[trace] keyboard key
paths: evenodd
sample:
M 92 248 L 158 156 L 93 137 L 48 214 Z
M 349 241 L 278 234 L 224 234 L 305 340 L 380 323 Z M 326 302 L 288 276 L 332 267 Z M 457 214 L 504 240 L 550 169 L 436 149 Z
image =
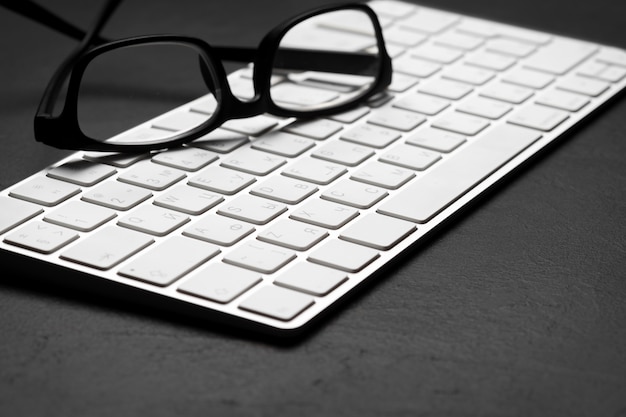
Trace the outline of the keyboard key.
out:
M 261 135 L 263 133 L 268 131 L 277 125 L 278 121 L 274 118 L 263 115 L 259 115 L 257 116 L 240 119 L 230 120 L 222 124 L 222 129 L 230 130 L 244 135 L 255 136 Z
M 412 47 L 418 45 L 423 42 L 427 39 L 426 35 L 397 26 L 393 26 L 388 28 L 383 31 L 385 40 L 386 43 L 400 45 L 404 47 Z
M 555 89 L 553 90 L 545 92 L 536 98 L 536 103 L 568 111 L 575 112 L 587 105 L 590 101 L 588 97 L 578 94 Z
M 210 165 L 189 180 L 188 185 L 223 194 L 232 195 L 237 193 L 256 181 L 255 177 L 249 174 L 232 170 L 218 166 L 214 166 Z
M 118 180 L 122 182 L 157 191 L 163 190 L 186 177 L 186 174 L 182 171 L 146 161 L 138 164 L 132 167 L 128 170 L 119 175 Z
M 436 162 L 441 159 L 441 155 L 435 152 L 428 150 L 405 144 L 400 144 L 381 155 L 379 161 L 405 168 L 422 171 L 428 168 Z
M 465 62 L 468 64 L 482 68 L 495 71 L 503 71 L 511 67 L 516 63 L 516 59 L 512 57 L 499 54 L 482 51 L 478 51 L 466 57 Z
M 3 213 L 0 217 L 0 234 L 2 234 L 34 217 L 43 212 L 42 208 L 34 204 L 8 197 L 0 196 L 0 213 Z
M 419 46 L 411 51 L 411 54 L 419 58 L 443 64 L 449 64 L 457 60 L 463 56 L 463 52 L 449 47 L 426 43 Z
M 351 179 L 376 186 L 378 186 L 389 189 L 397 189 L 416 176 L 414 172 L 391 165 L 378 162 L 372 162 L 361 168 L 350 176 Z
M 518 109 L 509 117 L 508 122 L 514 124 L 531 128 L 543 131 L 550 131 L 560 124 L 570 116 L 567 113 L 563 111 L 545 106 L 532 104 Z
M 351 243 L 346 241 L 338 240 L 330 240 L 317 249 L 309 256 L 308 260 L 315 263 L 348 272 L 358 272 L 374 261 L 381 255 L 374 249 Z
M 255 94 L 254 88 L 252 80 L 248 77 L 244 77 L 237 73 L 228 75 L 228 82 L 231 90 L 233 94 L 238 98 L 245 101 L 252 100 Z
M 494 22 L 485 21 L 464 16 L 462 20 L 455 26 L 455 30 L 463 33 L 467 33 L 472 35 L 481 37 L 486 38 L 491 38 L 495 37 L 499 34 L 497 24 Z
M 258 273 L 223 263 L 218 263 L 209 265 L 196 273 L 191 277 L 183 282 L 178 289 L 180 292 L 203 298 L 223 304 L 230 302 L 262 281 L 261 277 Z
M 415 85 L 419 82 L 419 79 L 410 75 L 402 74 L 396 71 L 392 75 L 392 82 L 387 88 L 388 91 L 398 93 L 403 92 L 407 90 Z
M 5 237 L 4 241 L 8 243 L 35 251 L 47 254 L 55 251 L 75 240 L 79 237 L 78 233 L 72 230 L 51 224 L 39 221 L 33 221 L 21 227 Z
M 328 161 L 350 166 L 355 166 L 374 155 L 374 151 L 370 148 L 342 141 L 336 141 L 325 144 L 310 155 L 316 158 L 323 159 Z
M 100 230 L 80 241 L 60 255 L 63 259 L 92 267 L 98 269 L 107 270 L 148 246 L 154 242 L 153 238 L 142 233 L 115 226 L 110 226 Z
M 489 122 L 481 118 L 463 114 L 458 112 L 451 112 L 433 121 L 432 125 L 433 127 L 446 130 L 464 135 L 471 136 L 475 135 L 484 129 L 489 125 Z
M 398 57 L 404 54 L 407 50 L 405 46 L 390 43 L 386 43 L 386 49 L 388 54 L 392 59 L 396 59 Z M 373 54 L 375 54 L 378 52 L 378 48 L 374 46 L 367 49 L 366 52 Z
M 144 143 L 154 141 L 160 141 L 169 138 L 173 136 L 172 131 L 158 128 L 154 128 L 150 126 L 143 125 L 117 135 L 107 140 L 110 143 L 122 143 L 126 144 L 139 143 Z
M 603 47 L 595 58 L 597 60 L 602 63 L 621 66 L 626 68 L 626 53 L 624 50 L 612 47 Z
M 290 289 L 310 294 L 316 296 L 325 296 L 348 279 L 346 273 L 319 265 L 307 262 L 302 262 L 295 265 L 278 276 L 274 282 L 274 284 Z
M 326 28 L 330 28 L 338 31 L 355 33 L 370 36 L 374 35 L 374 31 L 368 17 L 363 14 L 352 13 L 348 14 L 331 14 L 320 16 L 318 22 L 318 26 Z M 388 26 L 392 19 L 381 15 L 380 19 L 380 23 L 382 27 Z
M 152 157 L 152 161 L 156 163 L 187 171 L 196 171 L 214 161 L 218 159 L 218 157 L 215 153 L 201 149 L 190 147 L 185 147 L 161 152 Z
M 480 37 L 456 31 L 449 31 L 437 37 L 434 40 L 435 44 L 437 44 L 462 50 L 467 51 L 473 50 L 479 47 L 485 41 Z
M 492 39 L 487 42 L 486 49 L 489 51 L 498 53 L 502 54 L 511 55 L 520 58 L 526 57 L 536 50 L 536 46 L 526 42 L 522 42 L 512 39 L 500 38 Z
M 337 73 L 316 72 L 314 73 L 308 73 L 298 81 L 302 83 L 301 84 L 323 89 L 321 90 L 329 90 L 346 93 L 352 92 L 356 89 L 369 87 L 370 80 L 359 75 L 346 74 L 348 73 L 341 74 Z M 372 46 L 367 51 L 373 50 L 372 53 L 377 53 L 376 47 Z M 398 49 L 393 47 L 387 51 L 391 54 L 393 53 L 393 49 Z M 292 77 L 296 75 L 293 73 Z
M 252 225 L 235 219 L 217 215 L 204 216 L 198 221 L 185 228 L 182 234 L 186 236 L 202 240 L 222 246 L 231 246 L 253 232 L 255 229 Z
M 208 210 L 223 201 L 224 199 L 221 195 L 194 187 L 187 185 L 181 184 L 165 191 L 156 198 L 153 203 L 158 206 L 177 211 L 193 215 L 198 215 Z
M 418 93 L 416 94 L 407 96 L 395 102 L 392 106 L 428 115 L 436 115 L 449 106 L 449 101 L 440 98 Z
M 466 17 L 454 28 L 460 32 L 469 33 L 479 36 L 490 38 L 495 38 L 502 37 L 515 39 L 524 42 L 539 45 L 546 44 L 551 40 L 551 36 L 545 33 L 539 32 L 532 30 L 504 25 L 494 22 L 485 21 L 472 18 Z
M 467 141 L 465 137 L 461 135 L 443 130 L 427 127 L 428 128 L 421 129 L 407 137 L 406 143 L 440 152 L 449 153 Z
M 293 179 L 282 176 L 272 176 L 258 186 L 251 189 L 250 193 L 258 196 L 267 198 L 288 204 L 296 204 L 300 202 L 317 191 L 318 187 L 307 182 Z
M 265 224 L 277 217 L 288 209 L 284 204 L 283 204 L 252 195 L 244 194 L 229 201 L 225 204 L 219 207 L 217 213 L 229 217 L 259 225 Z
M 376 112 L 368 119 L 368 123 L 384 127 L 395 129 L 406 132 L 412 130 L 424 122 L 427 119 L 423 116 L 414 112 L 404 110 L 395 108 L 385 108 Z
M 416 6 L 411 4 L 399 1 L 375 0 L 368 3 L 371 8 L 378 14 L 387 16 L 395 18 L 399 18 L 404 17 L 412 13 L 416 10 Z
M 137 187 L 114 181 L 102 183 L 95 188 L 87 190 L 82 194 L 81 199 L 87 202 L 118 210 L 126 211 L 153 196 L 151 192 L 142 188 Z
M 282 172 L 282 175 L 310 182 L 321 185 L 327 185 L 347 172 L 347 169 L 343 166 L 319 159 L 311 158 L 304 158 L 297 161 Z
M 205 114 L 210 115 L 214 113 L 217 106 L 217 101 L 214 95 L 210 94 L 200 99 L 193 102 L 190 108 L 191 111 Z
M 326 230 L 296 221 L 288 219 L 283 219 L 269 225 L 270 227 L 260 232 L 256 239 L 295 250 L 302 251 L 309 249 L 329 235 Z
M 254 175 L 259 175 L 263 176 L 268 174 L 287 162 L 286 160 L 280 157 L 263 152 L 248 148 L 242 148 L 235 151 L 222 159 L 221 166 Z
M 282 129 L 285 131 L 294 134 L 318 140 L 323 140 L 328 138 L 339 131 L 343 128 L 342 124 L 331 120 L 323 119 L 318 119 L 320 120 L 294 122 Z
M 400 22 L 401 27 L 429 34 L 432 34 L 440 32 L 456 23 L 460 18 L 459 16 L 450 13 L 431 10 L 424 8 L 419 8 L 415 13 Z
M 409 55 L 398 57 L 393 63 L 393 68 L 394 72 L 422 78 L 427 78 L 429 77 L 441 69 L 441 65 L 436 63 L 425 60 Z
M 490 119 L 495 120 L 500 118 L 507 113 L 512 110 L 512 106 L 503 102 L 481 97 L 471 97 L 464 101 L 456 107 L 456 110 L 465 113 Z
M 555 39 L 549 44 L 541 48 L 524 62 L 524 67 L 558 75 L 564 74 L 598 50 L 595 45 L 568 39 Z
M 47 177 L 37 176 L 11 190 L 9 194 L 10 196 L 38 204 L 51 207 L 56 205 L 79 193 L 81 189 L 74 185 Z
M 211 244 L 180 236 L 174 236 L 144 253 L 122 268 L 117 274 L 127 277 L 147 282 L 159 286 L 166 286 L 171 284 L 219 253 L 219 249 Z
M 387 191 L 381 188 L 351 180 L 342 180 L 325 191 L 320 197 L 324 199 L 351 206 L 356 208 L 365 209 L 372 206 L 388 195 Z
M 415 180 L 400 192 L 386 200 L 377 211 L 381 213 L 418 223 L 425 223 L 475 186 L 487 176 L 499 168 L 520 152 L 540 138 L 540 134 L 535 131 L 511 125 L 506 124 L 497 126 L 483 136 L 479 137 L 468 143 L 460 150 L 427 174 Z M 475 161 L 482 161 L 478 165 Z
M 116 217 L 116 213 L 110 209 L 81 201 L 71 201 L 66 204 L 45 215 L 44 220 L 48 222 L 83 232 L 91 231 L 112 219 Z
M 207 150 L 219 153 L 228 153 L 248 142 L 250 138 L 246 135 L 218 128 L 204 136 L 188 144 L 190 146 Z
M 538 45 L 544 45 L 551 41 L 552 37 L 551 35 L 533 30 L 505 25 L 497 24 L 496 27 L 496 33 L 504 38 L 509 38 L 521 41 L 522 42 Z
M 393 59 L 395 59 L 404 54 L 408 49 L 404 46 L 390 43 L 386 43 L 386 50 L 388 55 Z M 375 45 L 366 50 L 367 53 L 374 54 L 378 54 L 378 49 Z
M 339 94 L 336 92 L 286 82 L 273 87 L 271 91 L 272 98 L 276 103 L 288 106 L 318 106 L 329 102 L 338 98 Z
M 443 73 L 442 77 L 448 79 L 461 82 L 478 86 L 484 84 L 495 76 L 494 72 L 486 69 L 464 65 L 463 65 L 450 68 Z
M 51 169 L 48 171 L 47 176 L 53 178 L 86 187 L 91 186 L 113 175 L 117 172 L 115 168 L 102 164 L 98 164 L 83 160 L 75 160 Z
M 291 213 L 289 217 L 296 220 L 330 229 L 338 229 L 356 217 L 359 213 L 353 208 L 320 199 L 314 199 L 297 208 Z
M 239 308 L 259 314 L 271 317 L 279 320 L 286 321 L 294 319 L 295 317 L 314 304 L 314 300 L 309 296 L 287 289 L 275 286 L 264 286 L 259 289 L 241 303 Z
M 451 80 L 440 79 L 438 80 L 432 80 L 420 87 L 419 90 L 422 93 L 428 94 L 446 99 L 455 100 L 460 99 L 470 93 L 473 89 L 471 86 Z
M 519 104 L 525 101 L 534 94 L 533 90 L 524 87 L 503 83 L 496 83 L 487 86 L 479 92 L 481 96 L 498 100 L 513 104 Z
M 417 229 L 415 225 L 407 221 L 382 215 L 376 213 L 372 213 L 353 223 L 340 233 L 340 238 L 351 242 L 381 250 L 389 250 Z
M 391 101 L 394 97 L 393 95 L 388 93 L 389 92 L 381 92 L 367 99 L 366 105 L 372 108 L 377 108 L 381 107 Z
M 370 109 L 367 107 L 358 107 L 358 108 L 341 113 L 328 116 L 332 120 L 339 122 L 349 124 L 347 123 L 352 123 L 358 120 L 369 113 L 370 113 Z
M 560 89 L 575 93 L 593 97 L 597 97 L 609 88 L 609 84 L 604 81 L 591 79 L 586 77 L 578 76 L 571 76 L 561 80 L 557 84 L 557 88 Z
M 401 137 L 400 133 L 396 131 L 379 126 L 368 124 L 360 124 L 342 133 L 341 139 L 347 141 L 380 149 L 385 147 Z
M 263 242 L 257 241 L 245 243 L 237 247 L 225 255 L 224 262 L 263 273 L 270 274 L 275 272 L 291 261 L 296 258 L 296 254 L 292 251 L 284 248 Z
M 211 117 L 208 115 L 190 111 L 176 111 L 158 119 L 152 123 L 152 127 L 158 129 L 166 130 L 174 132 L 185 131 L 190 130 L 206 122 Z
M 617 65 L 612 65 L 598 61 L 589 61 L 577 68 L 576 72 L 581 75 L 588 77 L 610 82 L 615 83 L 626 77 L 626 68 L 615 66 Z
M 497 34 L 505 38 L 509 38 L 532 44 L 539 46 L 548 44 L 553 38 L 551 34 L 540 32 L 532 29 L 528 29 L 520 27 L 515 27 L 504 24 L 496 24 Z
M 522 86 L 534 89 L 542 89 L 554 81 L 554 76 L 537 71 L 519 67 L 512 70 L 503 75 L 502 80 L 505 82 Z
M 100 152 L 83 152 L 83 159 L 93 162 L 109 165 L 120 168 L 126 168 L 141 160 L 146 158 L 147 154 L 118 153 Z
M 307 150 L 315 146 L 315 142 L 313 140 L 306 138 L 279 131 L 273 131 L 259 138 L 252 143 L 252 148 L 259 150 L 287 157 L 295 157 L 301 154 Z
M 151 205 L 146 205 L 140 207 L 123 217 L 118 221 L 118 225 L 131 229 L 157 236 L 164 236 L 191 220 L 186 214 Z

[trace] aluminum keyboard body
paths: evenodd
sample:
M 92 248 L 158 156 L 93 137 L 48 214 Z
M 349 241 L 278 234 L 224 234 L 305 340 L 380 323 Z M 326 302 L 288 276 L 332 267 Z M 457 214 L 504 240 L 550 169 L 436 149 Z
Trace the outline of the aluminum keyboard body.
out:
M 0 193 L 0 246 L 4 255 L 55 267 L 54 274 L 77 273 L 85 283 L 105 282 L 143 296 L 186 307 L 205 317 L 272 333 L 287 334 L 300 330 L 411 247 L 476 198 L 620 92 L 626 84 L 626 52 L 609 47 L 398 2 L 371 2 L 380 16 L 389 50 L 394 58 L 394 80 L 387 93 L 356 110 L 326 119 L 304 122 L 263 116 L 226 123 L 221 129 L 187 147 L 151 155 L 129 156 L 76 153 Z M 203 106 L 201 99 L 137 129 L 181 128 Z M 231 75 L 233 90 L 243 97 L 250 94 L 249 69 Z M 345 22 L 328 30 L 362 37 L 356 28 Z

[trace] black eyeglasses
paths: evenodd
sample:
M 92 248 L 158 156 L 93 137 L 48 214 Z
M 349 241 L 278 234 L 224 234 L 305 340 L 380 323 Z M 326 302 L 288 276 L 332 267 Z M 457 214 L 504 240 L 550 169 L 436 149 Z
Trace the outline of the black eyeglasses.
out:
M 374 12 L 363 4 L 353 4 L 321 8 L 297 16 L 276 27 L 265 36 L 256 49 L 211 46 L 200 39 L 185 36 L 167 35 L 145 36 L 106 42 L 98 34 L 121 0 L 113 0 L 108 2 L 91 29 L 85 35 L 80 46 L 61 66 L 52 78 L 44 94 L 35 118 L 35 136 L 38 141 L 64 149 L 123 152 L 141 152 L 178 146 L 204 136 L 227 121 L 267 113 L 281 117 L 319 117 L 350 110 L 386 88 L 391 80 L 391 60 L 386 51 L 380 24 Z M 239 85 L 231 86 L 222 61 L 251 62 L 249 85 L 243 93 L 238 93 Z M 75 37 L 81 32 L 57 18 L 53 23 L 49 17 L 36 12 L 36 19 Z M 60 92 L 69 78 L 64 105 L 58 115 L 52 114 Z

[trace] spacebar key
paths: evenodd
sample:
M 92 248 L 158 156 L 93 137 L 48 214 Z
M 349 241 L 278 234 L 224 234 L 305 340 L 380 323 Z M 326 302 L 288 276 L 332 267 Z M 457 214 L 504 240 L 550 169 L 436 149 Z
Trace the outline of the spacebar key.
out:
M 396 195 L 380 206 L 378 212 L 384 214 L 419 223 L 425 223 L 474 187 L 489 175 L 541 137 L 539 133 L 533 130 L 508 124 L 495 127 L 482 137 L 478 137 L 452 156 L 409 185 Z

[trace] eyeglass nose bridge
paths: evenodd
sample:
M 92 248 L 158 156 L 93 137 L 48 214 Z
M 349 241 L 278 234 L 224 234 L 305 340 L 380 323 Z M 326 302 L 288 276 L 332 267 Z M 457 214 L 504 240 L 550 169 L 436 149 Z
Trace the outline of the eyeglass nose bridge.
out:
M 215 77 L 207 65 L 207 62 L 201 57 L 198 58 L 199 64 L 201 74 L 206 87 L 213 96 L 218 96 L 221 98 L 219 101 L 222 107 L 222 112 L 232 112 L 238 116 L 238 119 L 240 114 L 242 118 L 254 116 L 258 109 L 258 105 L 254 104 L 260 98 L 255 89 L 254 97 L 249 101 L 240 99 L 233 94 L 229 80 L 226 76 L 221 84 L 217 86 Z
M 233 93 L 230 83 L 227 79 L 224 84 L 216 89 L 215 91 L 211 90 L 213 94 L 219 97 L 214 122 L 220 124 L 226 121 L 234 119 L 240 119 L 252 117 L 269 112 L 271 106 L 269 96 L 265 90 L 259 90 L 255 88 L 253 97 L 246 99 L 239 97 Z

